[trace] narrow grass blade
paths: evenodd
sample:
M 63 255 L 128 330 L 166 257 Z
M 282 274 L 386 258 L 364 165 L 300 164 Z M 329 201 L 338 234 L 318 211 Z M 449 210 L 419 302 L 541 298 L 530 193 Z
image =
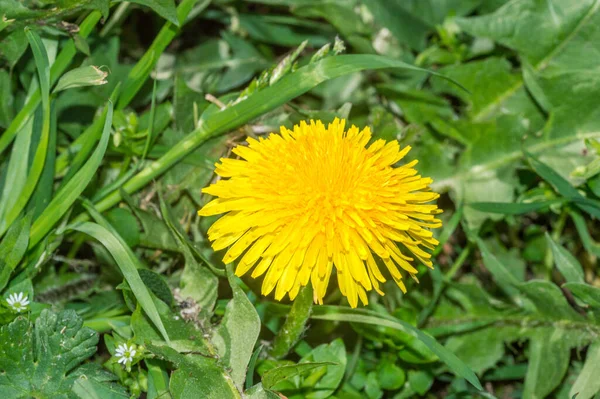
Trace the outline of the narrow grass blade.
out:
M 56 105 L 51 105 L 51 116 L 48 149 L 45 164 L 41 176 L 34 193 L 26 208 L 26 212 L 33 211 L 33 220 L 37 219 L 43 212 L 53 198 L 54 186 L 57 140 L 57 124 Z
M 23 127 L 18 134 L 12 149 L 8 163 L 2 192 L 0 196 L 0 220 L 2 220 L 7 211 L 14 206 L 22 191 L 27 177 L 27 171 L 30 159 L 29 156 L 29 150 L 31 145 L 34 123 L 34 119 L 32 116 Z
M 540 161 L 530 153 L 524 152 L 528 160 L 535 172 L 547 182 L 554 187 L 556 191 L 566 198 L 574 202 L 578 207 L 596 218 L 600 218 L 600 202 L 588 199 L 581 195 L 577 189 L 555 171 L 547 165 Z
M 107 108 L 103 131 L 100 142 L 93 154 L 82 168 L 61 188 L 48 206 L 35 222 L 31 230 L 30 248 L 35 246 L 65 214 L 85 189 L 94 176 L 103 159 L 109 141 L 113 112 L 113 104 L 109 102 Z
M 157 82 L 156 78 L 153 82 L 153 88 L 151 104 L 150 119 L 146 140 L 142 156 L 142 159 L 145 159 L 147 155 L 151 145 L 153 141 L 153 137 L 154 123 L 156 108 Z
M 27 249 L 29 238 L 29 232 L 31 221 L 31 215 L 26 215 L 11 226 L 6 235 L 0 243 L 0 292 L 4 289 L 9 281 L 10 275 L 17 266 L 25 254 Z
M 42 106 L 42 129 L 39 142 L 26 180 L 22 190 L 15 204 L 5 213 L 0 221 L 0 235 L 2 235 L 11 224 L 19 215 L 26 206 L 35 190 L 36 186 L 44 168 L 49 143 L 50 121 L 50 95 L 49 91 L 50 79 L 50 70 L 47 52 L 39 35 L 31 30 L 26 29 L 26 35 L 31 47 L 34 57 L 38 73 L 41 94 Z
M 159 331 L 168 344 L 170 341 L 155 304 L 148 289 L 144 284 L 139 274 L 136 266 L 139 262 L 135 256 L 122 240 L 118 238 L 106 228 L 98 224 L 89 222 L 71 226 L 70 229 L 87 234 L 102 243 L 111 254 L 115 260 L 138 302 Z
M 39 89 L 34 92 L 15 117 L 7 129 L 0 138 L 0 154 L 2 154 L 10 144 L 18 132 L 22 129 L 24 125 L 30 118 L 35 111 L 41 100 L 41 94 Z M 77 52 L 74 42 L 69 40 L 58 55 L 50 70 L 50 85 L 56 82 L 70 64 Z M 79 34 L 82 38 L 86 38 L 92 31 L 95 26 L 99 21 L 101 17 L 101 13 L 96 10 L 87 16 L 80 26 Z
M 527 203 L 512 203 L 490 202 L 478 202 L 467 204 L 470 207 L 481 212 L 505 214 L 506 215 L 520 215 L 547 209 L 549 206 L 566 202 L 566 199 L 562 198 L 558 198 L 553 200 Z
M 415 327 L 401 320 L 390 317 L 383 317 L 379 314 L 371 311 L 359 309 L 352 309 L 334 306 L 320 306 L 315 308 L 311 318 L 321 320 L 342 321 L 354 323 L 361 323 L 387 327 L 406 333 L 418 339 L 424 344 L 444 362 L 450 369 L 455 374 L 466 379 L 477 389 L 482 390 L 482 387 L 477 377 L 473 371 L 455 355 L 437 342 L 434 338 Z

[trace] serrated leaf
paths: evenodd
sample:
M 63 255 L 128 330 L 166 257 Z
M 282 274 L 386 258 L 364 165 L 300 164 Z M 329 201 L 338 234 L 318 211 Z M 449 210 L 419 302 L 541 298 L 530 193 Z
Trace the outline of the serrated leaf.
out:
M 84 321 L 72 310 L 62 311 L 57 314 L 45 309 L 33 325 L 25 317 L 19 317 L 9 324 L 0 328 L 0 369 L 4 371 L 0 376 L 0 391 L 6 399 L 29 397 L 68 397 L 75 381 L 78 377 L 75 368 L 83 361 L 95 353 L 98 340 L 97 332 L 82 326 Z
M 126 388 L 116 382 L 117 377 L 108 372 L 95 363 L 89 363 L 80 367 L 73 372 L 73 376 L 77 377 L 72 388 L 73 393 L 82 399 L 120 399 L 131 398 Z

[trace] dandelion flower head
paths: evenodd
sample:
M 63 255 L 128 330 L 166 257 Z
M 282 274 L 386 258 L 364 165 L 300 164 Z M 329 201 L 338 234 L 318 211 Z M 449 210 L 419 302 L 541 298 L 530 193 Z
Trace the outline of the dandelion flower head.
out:
M 268 295 L 275 289 L 275 299 L 280 300 L 287 294 L 293 300 L 302 286 L 312 283 L 315 302 L 322 304 L 334 268 L 340 290 L 352 307 L 357 307 L 359 297 L 363 305 L 368 303 L 367 292 L 373 290 L 383 295 L 380 285 L 386 280 L 379 266 L 385 267 L 402 292 L 407 292 L 403 280 L 408 275 L 416 279 L 415 259 L 432 268 L 430 252 L 438 243 L 430 229 L 441 227 L 441 221 L 435 217 L 442 211 L 432 202 L 440 196 L 430 190 L 431 179 L 420 176 L 415 168 L 417 160 L 398 165 L 410 149 L 409 145 L 401 148 L 397 141 L 373 140 L 369 127 L 360 130 L 354 126 L 345 131 L 345 121 L 337 119 L 326 127 L 321 121 L 302 122 L 291 130 L 281 126 L 280 134 L 271 133 L 267 138 L 247 138 L 248 146 L 239 145 L 232 151 L 239 159 L 223 158 L 216 165 L 216 174 L 222 178 L 202 191 L 216 197 L 198 212 L 202 216 L 225 214 L 208 229 L 208 237 L 216 251 L 228 248 L 222 260 L 227 264 L 237 260 L 236 275 L 242 276 L 251 270 L 253 279 L 265 274 L 261 294 Z

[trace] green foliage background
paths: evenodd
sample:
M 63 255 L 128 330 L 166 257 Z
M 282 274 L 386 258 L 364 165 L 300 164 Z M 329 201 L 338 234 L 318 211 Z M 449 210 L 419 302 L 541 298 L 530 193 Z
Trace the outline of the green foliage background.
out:
M 148 0 L 120 1 L 98 0 L 0 0 L 0 387 L 1 398 L 280 398 L 408 398 L 412 397 L 593 398 L 600 390 L 597 367 L 600 363 L 600 281 L 598 277 L 600 193 L 600 0 Z M 411 280 L 405 296 L 392 283 L 384 286 L 386 296 L 371 295 L 369 307 L 351 310 L 333 283 L 323 306 L 313 306 L 311 289 L 304 290 L 293 304 L 260 297 L 257 281 L 236 278 L 209 247 L 204 233 L 212 221 L 195 213 L 207 200 L 199 191 L 213 179 L 213 164 L 247 136 L 259 136 L 313 117 L 328 122 L 340 116 L 359 126 L 371 126 L 376 137 L 411 145 L 421 173 L 434 179 L 445 221 L 432 272 L 421 266 L 420 285 Z M 7 301 L 10 294 L 25 293 L 31 302 L 25 312 L 16 312 Z M 122 343 L 137 349 L 132 361 L 119 365 L 115 349 Z

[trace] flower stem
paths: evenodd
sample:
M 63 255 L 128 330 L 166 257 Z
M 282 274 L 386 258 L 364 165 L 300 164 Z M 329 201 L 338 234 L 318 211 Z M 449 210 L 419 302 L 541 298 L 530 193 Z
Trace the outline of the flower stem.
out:
M 312 286 L 309 284 L 302 288 L 294 302 L 284 324 L 279 331 L 274 341 L 273 346 L 269 352 L 269 355 L 277 359 L 283 358 L 296 344 L 305 330 L 307 322 L 312 312 L 313 300 L 313 293 Z

